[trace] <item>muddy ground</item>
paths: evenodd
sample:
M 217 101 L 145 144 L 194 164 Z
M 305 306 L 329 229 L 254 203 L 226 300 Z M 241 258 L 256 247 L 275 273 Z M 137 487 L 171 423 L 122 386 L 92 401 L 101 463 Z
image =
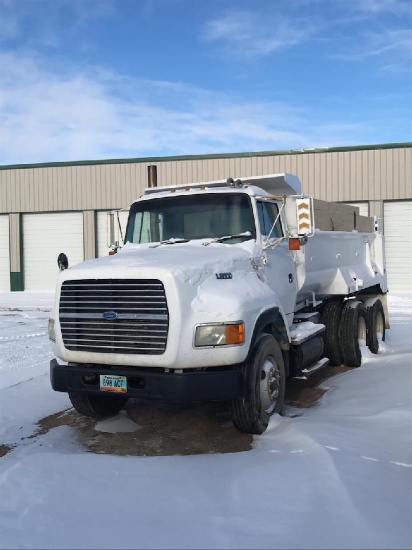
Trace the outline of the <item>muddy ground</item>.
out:
M 38 437 L 59 426 L 69 426 L 75 429 L 79 441 L 88 452 L 105 454 L 145 456 L 180 455 L 241 452 L 250 450 L 253 440 L 252 436 L 238 432 L 231 421 L 228 403 L 223 402 L 200 404 L 168 404 L 130 399 L 126 408 L 119 417 L 101 422 L 82 416 L 72 409 L 66 410 L 42 419 L 38 424 L 38 430 L 34 437 Z M 331 384 L 321 384 L 332 376 L 345 371 L 347 367 L 331 367 L 308 380 L 289 380 L 287 385 L 285 414 L 289 416 L 301 415 L 298 410 L 315 406 Z M 0 445 L 0 456 L 6 454 L 11 448 Z

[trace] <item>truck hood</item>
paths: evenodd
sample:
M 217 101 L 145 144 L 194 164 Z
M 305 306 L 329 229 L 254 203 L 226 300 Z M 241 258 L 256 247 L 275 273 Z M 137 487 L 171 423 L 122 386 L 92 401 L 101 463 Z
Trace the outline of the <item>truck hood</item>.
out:
M 279 307 L 277 299 L 267 283 L 260 278 L 258 264 L 260 249 L 252 239 L 247 242 L 233 245 L 214 243 L 204 247 L 201 241 L 159 246 L 151 249 L 148 245 L 127 245 L 116 255 L 84 262 L 60 273 L 54 311 L 52 315 L 55 320 L 56 342 L 53 349 L 58 357 L 67 362 L 146 367 L 179 368 L 207 367 L 238 364 L 243 362 L 248 351 L 255 321 L 266 309 Z M 65 349 L 60 323 L 60 289 L 63 281 L 78 280 L 93 288 L 93 280 L 131 280 L 158 279 L 163 284 L 168 312 L 168 333 L 166 349 L 163 354 L 121 353 L 103 353 Z M 207 323 L 240 322 L 245 323 L 245 345 L 209 348 L 202 353 L 194 347 L 195 327 Z M 117 310 L 109 292 L 107 301 L 103 295 L 96 307 L 86 294 L 84 304 L 74 304 L 83 309 L 101 308 L 103 312 Z M 69 299 L 74 298 L 69 290 Z M 121 308 L 127 309 L 122 301 Z M 215 275 L 225 273 L 220 278 Z
M 112 270 L 118 272 L 119 268 L 136 270 L 148 268 L 155 269 L 166 269 L 179 279 L 194 285 L 206 277 L 219 273 L 230 273 L 234 271 L 253 271 L 251 260 L 256 257 L 259 251 L 255 241 L 251 240 L 244 243 L 233 245 L 214 243 L 204 247 L 200 241 L 168 245 L 162 245 L 152 248 L 148 245 L 140 245 L 128 244 L 115 255 L 83 262 L 63 272 L 63 276 L 66 280 L 70 278 L 70 273 L 78 279 L 80 275 L 89 278 L 98 278 L 104 273 L 104 277 L 109 277 Z M 127 270 L 123 275 L 127 277 Z

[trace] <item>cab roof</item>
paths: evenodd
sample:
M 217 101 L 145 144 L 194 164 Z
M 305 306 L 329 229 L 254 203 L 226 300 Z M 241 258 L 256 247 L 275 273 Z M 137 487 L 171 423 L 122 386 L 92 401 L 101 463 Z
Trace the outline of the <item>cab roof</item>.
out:
M 297 176 L 287 173 L 281 173 L 261 176 L 242 177 L 235 180 L 232 178 L 225 180 L 217 180 L 206 182 L 200 182 L 170 186 L 146 188 L 144 192 L 145 196 L 161 193 L 168 196 L 172 192 L 182 192 L 190 190 L 198 191 L 209 190 L 244 190 L 250 194 L 255 195 L 265 195 L 265 194 L 282 196 L 287 195 L 302 194 L 301 183 Z

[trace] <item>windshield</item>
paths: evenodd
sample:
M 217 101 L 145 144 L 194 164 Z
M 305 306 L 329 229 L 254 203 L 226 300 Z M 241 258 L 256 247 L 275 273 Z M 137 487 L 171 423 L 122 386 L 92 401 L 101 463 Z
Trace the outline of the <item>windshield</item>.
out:
M 215 238 L 242 233 L 249 231 L 252 236 L 235 237 L 224 242 L 231 243 L 241 242 L 246 239 L 255 238 L 256 234 L 251 202 L 248 195 L 241 193 L 214 193 L 160 198 L 134 203 L 131 208 L 125 241 L 135 243 L 149 243 L 163 241 L 171 239 L 183 239 L 187 240 L 209 238 Z

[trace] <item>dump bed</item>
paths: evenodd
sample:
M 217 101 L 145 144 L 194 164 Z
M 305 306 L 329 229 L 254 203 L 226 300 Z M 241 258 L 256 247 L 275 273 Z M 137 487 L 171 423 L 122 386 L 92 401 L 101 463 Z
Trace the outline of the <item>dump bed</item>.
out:
M 361 232 L 372 233 L 375 227 L 374 218 L 360 215 L 359 208 L 355 206 L 313 199 L 315 219 L 315 224 L 317 229 L 329 231 L 351 231 L 355 230 Z

